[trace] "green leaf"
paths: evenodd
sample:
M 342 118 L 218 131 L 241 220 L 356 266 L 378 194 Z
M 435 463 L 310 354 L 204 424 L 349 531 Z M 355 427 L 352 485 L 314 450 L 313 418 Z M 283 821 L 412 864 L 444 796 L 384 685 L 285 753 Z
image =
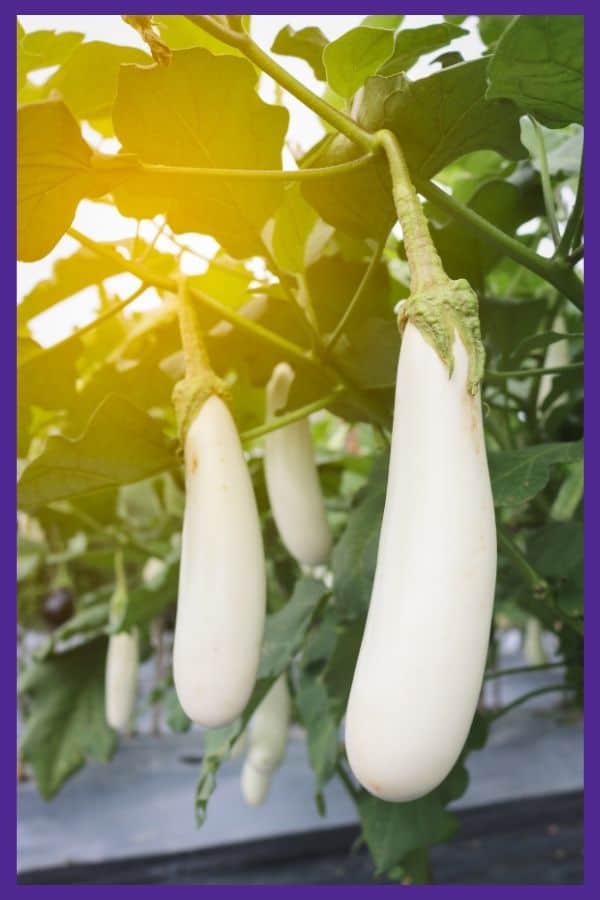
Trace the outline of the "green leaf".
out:
M 29 72 L 60 65 L 66 61 L 85 36 L 82 32 L 68 32 L 58 33 L 47 30 L 25 33 L 21 25 L 17 22 L 17 66 L 18 84 L 20 89 L 26 85 L 27 81 L 26 77 Z
M 496 43 L 510 23 L 513 17 L 509 15 L 478 15 L 478 29 L 482 40 L 488 47 Z
M 550 476 L 550 466 L 559 463 L 569 463 L 578 460 L 583 452 L 581 442 L 543 444 L 516 450 L 489 454 L 489 460 L 495 506 L 517 506 L 529 500 L 541 491 L 546 485 Z
M 315 792 L 319 793 L 334 774 L 338 750 L 339 719 L 332 714 L 329 694 L 321 678 L 303 672 L 299 679 L 296 695 L 296 700 L 302 723 L 306 730 L 307 747 L 310 764 L 315 776 Z
M 573 570 L 581 571 L 583 561 L 583 523 L 575 521 L 567 522 L 549 522 L 535 531 L 528 543 L 528 558 L 534 567 L 541 575 L 551 577 L 568 577 Z
M 183 15 L 153 15 L 153 23 L 158 27 L 162 40 L 173 50 L 189 49 L 196 47 L 202 47 L 214 54 L 224 54 L 238 56 L 243 56 L 242 52 L 236 48 L 225 44 L 191 22 Z M 250 18 L 244 15 L 244 21 Z
M 19 482 L 19 507 L 25 510 L 31 510 L 53 501 L 115 485 L 124 484 L 137 481 L 172 467 L 175 461 L 171 443 L 164 437 L 161 425 L 123 398 L 112 394 L 97 409 L 83 434 L 77 440 L 54 435 L 48 439 L 45 449 L 25 469 Z
M 131 171 L 133 163 L 128 157 L 117 158 L 100 168 L 93 165 L 93 152 L 81 136 L 79 125 L 65 105 L 57 100 L 23 106 L 18 112 L 18 171 L 17 250 L 19 260 L 30 261 L 39 259 L 48 253 L 71 225 L 79 202 L 82 198 L 96 198 L 102 196 Z
M 168 67 L 122 66 L 113 117 L 116 133 L 125 150 L 137 154 L 144 163 L 207 168 L 280 169 L 282 144 L 288 123 L 288 113 L 283 107 L 267 105 L 255 91 L 255 71 L 247 61 L 231 56 L 215 56 L 203 48 L 175 51 Z M 234 256 L 243 257 L 265 252 L 260 232 L 280 201 L 283 189 L 281 184 L 271 182 L 214 180 L 190 175 L 141 173 L 120 186 L 114 193 L 119 210 L 125 215 L 143 218 L 162 212 L 176 232 L 194 231 L 212 235 Z
M 439 23 L 426 26 L 421 28 L 401 30 L 396 37 L 393 55 L 382 65 L 377 74 L 386 76 L 395 75 L 406 71 L 414 65 L 420 57 L 447 45 L 457 38 L 466 35 L 468 31 L 455 25 L 446 23 Z
M 279 31 L 271 47 L 272 52 L 281 55 L 303 59 L 311 68 L 316 79 L 323 81 L 327 78 L 323 61 L 323 52 L 329 41 L 318 27 L 306 27 L 295 31 L 291 26 L 287 25 Z
M 429 178 L 461 155 L 479 149 L 492 149 L 509 159 L 523 159 L 524 149 L 520 141 L 519 114 L 515 105 L 509 101 L 487 99 L 485 93 L 487 84 L 486 77 L 488 60 L 484 57 L 441 70 L 414 82 L 404 78 L 397 89 L 384 101 L 385 124 L 399 136 L 410 168 Z
M 152 64 L 152 57 L 140 50 L 135 48 L 97 41 L 80 44 L 73 52 L 69 58 L 43 86 L 43 97 L 56 92 L 77 118 L 90 120 L 101 119 L 110 116 L 116 96 L 120 66 L 126 64 L 145 66 Z
M 420 799 L 404 803 L 388 803 L 361 791 L 357 803 L 364 838 L 370 850 L 378 875 L 386 874 L 397 865 L 401 865 L 404 858 L 413 851 L 447 840 L 456 830 L 458 824 L 454 816 L 444 808 L 447 798 L 445 782 L 440 787 Z M 456 776 L 453 770 L 446 780 L 454 780 Z M 456 766 L 464 769 L 460 761 Z M 460 776 L 463 784 L 465 778 Z
M 429 178 L 459 157 L 476 150 L 493 149 L 508 159 L 522 159 L 527 153 L 520 142 L 519 113 L 517 107 L 508 101 L 487 101 L 485 97 L 487 60 L 483 58 L 447 68 L 414 82 L 403 75 L 387 76 L 376 75 L 367 80 L 356 113 L 357 122 L 371 131 L 388 127 L 398 135 L 410 168 Z M 349 235 L 379 239 L 387 234 L 396 219 L 387 164 L 380 158 L 356 171 L 301 184 L 303 195 L 325 221 Z M 348 161 L 362 155 L 362 151 L 346 138 L 340 135 L 327 137 L 309 160 L 309 166 L 325 166 Z
M 508 98 L 549 128 L 558 128 L 571 123 L 583 124 L 583 17 L 579 15 L 562 15 L 530 16 L 517 16 L 503 34 L 490 61 L 488 99 Z
M 368 15 L 362 20 L 361 25 L 367 27 L 389 29 L 395 31 L 401 26 L 405 18 L 405 15 Z
M 302 578 L 297 582 L 291 599 L 280 611 L 267 617 L 262 653 L 257 682 L 249 702 L 241 716 L 228 726 L 207 730 L 204 735 L 204 753 L 197 786 L 195 804 L 197 821 L 200 826 L 205 820 L 208 802 L 216 786 L 216 775 L 222 762 L 229 757 L 231 750 L 259 704 L 275 681 L 286 669 L 302 645 L 313 616 L 320 602 L 327 592 L 325 585 L 310 578 Z
M 173 732 L 182 733 L 189 731 L 192 721 L 188 718 L 180 704 L 175 689 L 170 689 L 167 694 L 164 702 L 165 716 L 167 725 Z
M 392 54 L 394 47 L 394 32 L 388 29 L 360 26 L 351 30 L 332 42 L 324 49 L 323 59 L 327 75 L 327 81 L 334 91 L 344 97 L 350 97 Z
M 259 668 L 258 677 L 262 679 L 278 677 L 299 650 L 316 609 L 328 590 L 322 582 L 306 577 L 300 579 L 296 584 L 292 596 L 287 604 L 280 610 L 267 618 L 261 660 Z
M 104 708 L 104 672 L 107 643 L 103 638 L 41 662 L 33 662 L 22 676 L 18 690 L 30 696 L 30 707 L 21 744 L 21 753 L 33 768 L 40 793 L 46 800 L 55 795 L 65 781 L 83 766 L 88 756 L 103 762 L 109 761 L 116 747 L 116 737 L 105 721 Z
M 75 400 L 76 393 L 77 361 L 82 349 L 81 341 L 73 339 L 45 349 L 31 339 L 17 338 L 19 392 L 18 395 L 19 405 L 23 407 L 35 405 L 45 409 L 67 409 Z
M 385 499 L 385 491 L 386 487 L 384 461 L 380 459 L 372 474 L 359 503 L 349 514 L 346 527 L 334 549 L 332 557 L 332 568 L 334 576 L 334 594 L 337 602 L 346 615 L 350 618 L 365 614 L 368 607 L 376 563 L 379 534 Z
M 271 241 L 273 255 L 278 265 L 287 272 L 302 273 L 305 268 L 305 249 L 310 234 L 316 223 L 317 218 L 313 209 L 303 198 L 299 185 L 295 184 L 287 188 L 284 194 L 283 201 L 276 213 Z
M 122 271 L 118 264 L 82 247 L 69 257 L 57 259 L 53 266 L 51 278 L 38 281 L 32 289 L 23 298 L 17 307 L 17 324 L 21 327 L 54 305 L 68 298 L 89 286 L 100 283 Z
M 549 173 L 553 176 L 565 175 L 578 177 L 581 163 L 583 146 L 583 128 L 578 125 L 571 125 L 563 129 L 549 129 L 539 126 L 543 136 Z M 540 172 L 539 143 L 534 126 L 530 118 L 524 116 L 521 120 L 521 140 L 528 150 L 535 168 Z

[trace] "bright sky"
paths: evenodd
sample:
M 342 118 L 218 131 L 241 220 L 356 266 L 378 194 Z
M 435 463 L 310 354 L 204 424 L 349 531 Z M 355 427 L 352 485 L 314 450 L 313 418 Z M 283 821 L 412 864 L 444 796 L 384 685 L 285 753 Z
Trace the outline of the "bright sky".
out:
M 87 40 L 101 40 L 140 47 L 144 46 L 136 32 L 115 15 L 23 15 L 18 18 L 27 32 L 45 29 L 60 31 L 84 31 Z M 72 331 L 90 321 L 93 317 L 97 302 L 96 288 L 89 288 L 34 320 L 31 327 L 35 338 L 45 345 L 51 345 Z M 252 34 L 261 46 L 268 50 L 280 29 L 289 23 L 295 30 L 308 26 L 318 26 L 331 40 L 359 24 L 364 16 L 352 15 L 326 15 L 322 16 L 292 15 L 278 16 L 256 15 L 252 17 Z M 76 228 L 98 240 L 107 240 L 134 235 L 135 221 L 124 218 L 111 206 L 84 202 L 80 204 L 74 223 Z M 77 242 L 65 236 L 46 258 L 32 263 L 18 263 L 18 296 L 23 298 L 40 279 L 50 277 L 54 260 L 71 254 L 77 247 Z M 306 149 L 316 142 L 323 133 L 316 117 L 299 102 L 285 94 L 284 99 L 290 110 L 291 120 L 288 138 Z M 479 37 L 473 30 L 471 23 L 468 19 L 463 27 L 471 27 L 468 35 L 453 42 L 452 48 L 460 51 L 466 59 L 480 55 L 482 47 Z M 285 67 L 312 89 L 320 92 L 323 86 L 315 80 L 308 65 L 300 60 L 280 58 Z M 119 275 L 107 281 L 108 290 L 124 299 L 139 283 L 133 276 Z M 184 242 L 206 254 L 212 254 L 217 247 L 212 239 L 187 234 Z M 441 21 L 443 16 L 407 15 L 403 27 L 415 28 Z M 129 307 L 130 311 L 149 308 L 159 302 L 151 290 Z M 183 254 L 182 266 L 189 275 L 201 271 L 201 265 L 195 256 Z M 427 72 L 429 62 L 438 53 L 423 57 L 411 71 L 411 77 L 419 77 Z M 268 102 L 273 99 L 273 85 L 263 79 L 261 94 Z M 141 233 L 147 239 L 152 239 L 156 230 L 151 223 L 145 223 Z M 156 245 L 161 249 L 170 250 L 168 239 L 160 238 Z M 103 150 L 112 149 L 103 145 Z

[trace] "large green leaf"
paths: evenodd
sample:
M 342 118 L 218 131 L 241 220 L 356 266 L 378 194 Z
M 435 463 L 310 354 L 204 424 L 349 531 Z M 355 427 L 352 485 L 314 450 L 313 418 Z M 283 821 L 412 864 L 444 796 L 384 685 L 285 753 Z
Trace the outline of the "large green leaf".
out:
M 350 97 L 365 81 L 369 76 L 375 73 L 392 54 L 394 49 L 394 30 L 361 26 L 351 30 L 326 46 L 323 53 L 323 60 L 327 75 L 327 81 L 334 91 L 344 97 Z
M 467 785 L 466 773 L 463 764 L 460 760 L 442 785 L 422 798 L 405 803 L 387 803 L 365 792 L 360 793 L 357 804 L 362 828 L 362 835 L 368 846 L 379 875 L 388 873 L 395 867 L 402 864 L 407 855 L 416 850 L 447 840 L 456 830 L 458 823 L 454 816 L 445 809 L 447 803 L 464 792 Z
M 378 72 L 379 75 L 395 75 L 408 70 L 422 56 L 447 45 L 457 38 L 466 35 L 468 31 L 456 25 L 445 23 L 438 23 L 415 29 L 407 29 L 399 31 L 396 37 L 393 54 L 381 67 Z
M 557 15 L 535 16 L 517 16 L 503 34 L 497 45 L 489 66 L 489 86 L 487 95 L 490 99 L 507 98 L 515 102 L 523 111 L 531 114 L 547 127 L 558 128 L 573 123 L 583 124 L 583 15 Z
M 485 99 L 487 59 L 483 58 L 449 67 L 412 83 L 405 75 L 373 76 L 367 80 L 355 112 L 357 121 L 370 131 L 386 127 L 397 134 L 411 169 L 429 178 L 454 160 L 475 150 L 486 149 L 494 150 L 509 159 L 521 159 L 527 154 L 520 141 L 519 111 L 512 102 L 499 100 L 491 102 Z M 326 222 L 353 236 L 379 238 L 387 233 L 396 217 L 391 195 L 391 185 L 385 160 L 379 159 L 356 171 L 302 183 L 303 195 Z M 328 137 L 307 163 L 311 166 L 334 165 L 360 156 L 362 151 L 346 138 L 338 135 Z
M 332 566 L 334 577 L 334 593 L 337 602 L 348 617 L 363 616 L 368 606 L 376 564 L 379 534 L 385 501 L 386 477 L 386 460 L 379 459 L 372 473 L 359 502 L 348 516 L 346 528 L 334 549 L 332 557 Z
M 300 717 L 306 732 L 307 747 L 310 764 L 315 776 L 315 789 L 318 794 L 334 774 L 338 751 L 339 718 L 332 715 L 328 691 L 321 677 L 304 672 L 300 676 L 297 687 L 296 700 Z
M 44 85 L 41 92 L 45 98 L 50 94 L 59 96 L 77 118 L 91 120 L 100 119 L 110 116 L 116 96 L 119 71 L 121 64 L 132 64 L 146 66 L 152 64 L 152 58 L 147 54 L 135 48 L 97 41 L 80 44 L 73 52 L 68 59 Z
M 93 151 L 82 138 L 78 124 L 64 103 L 57 101 L 48 101 L 24 106 L 18 110 L 18 168 L 17 253 L 19 259 L 27 261 L 35 260 L 47 254 L 70 226 L 79 202 L 82 198 L 96 198 L 102 196 L 131 171 L 135 163 L 128 157 L 116 158 L 99 166 L 94 165 Z
M 75 440 L 59 436 L 50 437 L 43 452 L 26 467 L 19 482 L 19 506 L 25 510 L 31 510 L 53 501 L 115 485 L 132 483 L 174 466 L 175 459 L 171 444 L 164 436 L 161 425 L 120 396 L 112 395 L 105 400 L 96 411 L 83 434 Z
M 271 241 L 273 255 L 278 265 L 286 271 L 300 273 L 304 271 L 306 262 L 305 257 L 306 245 L 310 234 L 317 220 L 316 213 L 303 197 L 298 183 L 288 187 L 284 194 L 282 203 L 276 213 Z
M 433 176 L 442 168 L 460 156 L 478 149 L 493 149 L 509 159 L 521 159 L 525 153 L 520 141 L 519 114 L 517 107 L 509 101 L 485 99 L 487 62 L 485 57 L 446 68 L 413 82 L 405 78 L 384 102 L 385 124 L 398 135 L 410 167 L 427 177 Z
M 280 106 L 269 106 L 256 94 L 254 69 L 247 61 L 231 56 L 216 56 L 201 48 L 175 51 L 169 67 L 122 66 L 113 116 L 115 131 L 125 150 L 135 153 L 145 163 L 201 168 L 280 169 L 282 145 L 288 122 L 288 111 Z M 264 251 L 260 232 L 281 199 L 282 185 L 271 182 L 213 179 L 191 175 L 139 173 L 114 191 L 116 203 L 123 214 L 142 218 L 164 213 L 170 226 L 177 232 L 195 231 L 212 235 L 234 256 L 248 256 Z
M 319 80 L 325 80 L 326 76 L 325 67 L 323 61 L 323 52 L 329 41 L 318 27 L 306 27 L 296 31 L 289 25 L 281 29 L 275 38 L 271 48 L 272 52 L 280 55 L 296 57 L 304 60 L 311 68 L 315 77 Z
M 495 506 L 517 506 L 531 499 L 545 487 L 550 476 L 550 466 L 559 463 L 569 463 L 578 460 L 583 452 L 581 442 L 543 444 L 521 449 L 489 454 L 489 458 Z
M 109 761 L 116 747 L 116 736 L 106 723 L 104 711 L 104 672 L 107 642 L 103 638 L 41 662 L 33 662 L 20 679 L 19 689 L 31 699 L 20 751 L 33 768 L 39 789 L 44 799 L 50 799 L 67 779 L 84 765 L 88 756 L 103 762 Z

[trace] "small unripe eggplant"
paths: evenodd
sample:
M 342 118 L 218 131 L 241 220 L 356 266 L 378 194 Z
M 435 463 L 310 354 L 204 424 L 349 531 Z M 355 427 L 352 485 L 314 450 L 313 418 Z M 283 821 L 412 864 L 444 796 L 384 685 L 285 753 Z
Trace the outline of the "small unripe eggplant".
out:
M 139 652 L 139 641 L 137 628 L 130 633 L 123 631 L 109 637 L 105 674 L 105 708 L 106 720 L 111 727 L 120 732 L 126 732 L 130 729 L 135 708 L 138 686 Z
M 244 798 L 249 805 L 259 805 L 263 803 L 267 795 L 273 773 L 282 762 L 287 744 L 289 726 L 291 703 L 285 675 L 281 675 L 273 685 L 255 712 L 248 728 L 248 750 L 241 776 L 241 787 Z

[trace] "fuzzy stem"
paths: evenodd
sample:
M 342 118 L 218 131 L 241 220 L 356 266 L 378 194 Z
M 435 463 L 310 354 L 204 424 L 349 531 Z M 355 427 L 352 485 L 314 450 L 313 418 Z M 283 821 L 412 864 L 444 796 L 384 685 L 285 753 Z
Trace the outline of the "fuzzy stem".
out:
M 404 155 L 396 137 L 390 130 L 381 130 L 374 135 L 387 156 L 391 175 L 393 195 L 398 220 L 402 228 L 405 249 L 411 277 L 411 292 L 414 294 L 438 284 L 448 284 L 448 279 L 430 234 L 427 221 L 410 176 Z
M 185 372 L 186 378 L 205 375 L 207 371 L 212 372 L 210 361 L 207 353 L 196 306 L 191 299 L 187 284 L 187 278 L 181 274 L 179 278 L 178 303 L 178 318 L 185 363 Z

